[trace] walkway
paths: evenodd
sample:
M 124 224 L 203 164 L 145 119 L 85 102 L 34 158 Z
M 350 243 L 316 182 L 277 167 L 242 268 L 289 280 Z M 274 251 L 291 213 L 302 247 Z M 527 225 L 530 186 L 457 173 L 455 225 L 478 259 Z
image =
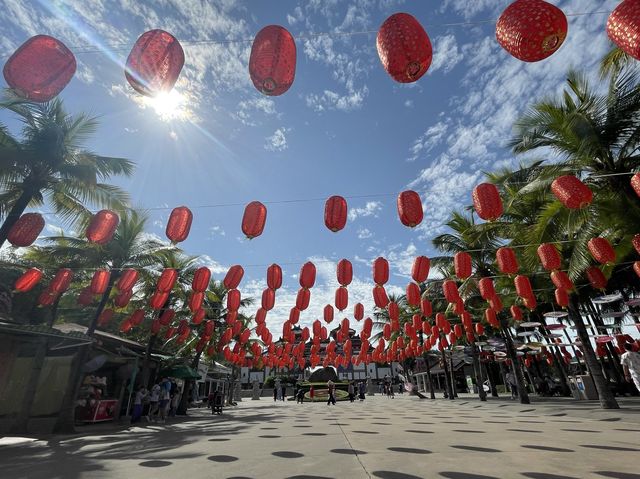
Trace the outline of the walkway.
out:
M 322 404 L 275 403 L 265 398 L 259 401 L 244 400 L 238 408 L 213 417 L 204 410 L 193 412 L 190 418 L 163 425 L 152 424 L 117 432 L 27 441 L 7 446 L 8 439 L 0 439 L 0 477 L 16 479 L 134 478 L 255 478 L 413 479 L 417 478 L 486 479 L 497 478 L 574 479 L 595 478 L 640 479 L 638 460 L 640 456 L 640 401 L 626 401 L 624 411 L 601 411 L 592 403 L 557 400 L 526 406 L 504 400 L 482 403 L 472 398 L 449 401 L 442 399 L 431 401 L 401 395 L 392 400 L 377 395 L 361 403 L 343 402 L 332 408 Z

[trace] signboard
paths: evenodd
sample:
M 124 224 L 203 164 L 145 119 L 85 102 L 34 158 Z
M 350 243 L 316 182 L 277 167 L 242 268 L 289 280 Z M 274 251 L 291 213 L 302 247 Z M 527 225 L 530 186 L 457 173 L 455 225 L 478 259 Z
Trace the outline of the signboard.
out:
M 113 399 L 107 400 L 99 400 L 94 413 L 91 422 L 95 422 L 106 421 L 114 419 L 118 402 L 117 400 Z

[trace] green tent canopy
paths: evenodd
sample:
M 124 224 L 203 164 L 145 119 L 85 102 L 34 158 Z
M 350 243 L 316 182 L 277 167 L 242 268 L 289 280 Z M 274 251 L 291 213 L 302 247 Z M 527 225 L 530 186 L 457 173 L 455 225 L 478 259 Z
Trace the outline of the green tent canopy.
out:
M 199 379 L 202 377 L 195 370 L 188 366 L 184 365 L 176 365 L 165 369 L 161 370 L 159 375 L 162 377 L 171 377 L 179 379 Z

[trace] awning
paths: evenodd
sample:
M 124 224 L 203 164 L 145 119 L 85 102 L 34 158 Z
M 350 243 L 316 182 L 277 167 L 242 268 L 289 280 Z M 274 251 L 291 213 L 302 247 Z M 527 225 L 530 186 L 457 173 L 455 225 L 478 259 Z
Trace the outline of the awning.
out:
M 176 365 L 171 367 L 161 370 L 159 374 L 160 376 L 177 378 L 178 379 L 200 379 L 201 377 L 195 370 L 188 366 L 184 365 Z

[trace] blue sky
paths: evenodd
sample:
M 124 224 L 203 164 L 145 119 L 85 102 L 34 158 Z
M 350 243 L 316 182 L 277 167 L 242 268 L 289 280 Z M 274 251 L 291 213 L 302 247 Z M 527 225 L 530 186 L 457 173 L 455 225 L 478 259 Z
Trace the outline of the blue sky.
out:
M 7 1 L 0 11 L 0 50 L 4 59 L 32 34 L 47 34 L 57 37 L 78 54 L 78 73 L 61 95 L 71 112 L 87 111 L 100 117 L 100 130 L 88 146 L 99 154 L 128 157 L 138 164 L 133 178 L 116 182 L 130 191 L 135 206 L 150 209 L 149 233 L 164 237 L 164 225 L 172 207 L 183 205 L 191 207 L 195 218 L 190 238 L 181 245 L 213 268 L 215 278 L 221 278 L 229 265 L 242 264 L 247 271 L 241 287 L 244 296 L 258 297 L 265 286 L 266 267 L 273 262 L 282 264 L 286 278 L 268 325 L 276 332 L 294 303 L 299 267 L 310 258 L 318 266 L 318 280 L 312 292 L 311 307 L 301 315 L 302 324 L 310 324 L 333 297 L 336 286 L 335 265 L 342 257 L 354 262 L 354 282 L 350 288 L 350 306 L 363 301 L 367 315 L 371 315 L 371 261 L 380 254 L 391 260 L 391 291 L 405 288 L 414 256 L 434 254 L 429 238 L 444 231 L 442 225 L 451 210 L 469 204 L 471 188 L 482 180 L 482 172 L 518 163 L 503 146 L 513 123 L 532 101 L 560 91 L 568 66 L 581 67 L 595 76 L 598 61 L 609 46 L 605 31 L 606 14 L 569 17 L 569 36 L 560 51 L 543 62 L 528 65 L 509 56 L 496 42 L 493 22 L 510 2 L 503 0 L 326 0 L 292 1 L 171 0 L 141 1 L 125 0 L 45 1 Z M 156 28 L 168 30 L 182 42 L 187 59 L 175 91 L 185 98 L 178 119 L 162 117 L 127 85 L 121 68 L 132 44 L 142 32 Z M 346 32 L 375 32 L 386 17 L 400 10 L 414 15 L 426 28 L 434 47 L 434 60 L 428 74 L 412 85 L 396 84 L 381 67 L 375 48 L 375 33 L 337 35 Z M 252 37 L 267 24 L 282 24 L 295 36 L 298 52 L 296 82 L 283 97 L 265 97 L 254 89 L 247 71 Z M 395 203 L 398 192 L 414 188 L 423 198 L 426 221 L 413 231 L 399 223 Z M 264 235 L 248 242 L 239 229 L 244 205 L 255 199 L 268 205 L 268 217 Z M 335 194 L 347 197 L 351 215 L 345 230 L 332 234 L 323 224 L 324 199 Z M 553 1 L 567 13 L 611 11 L 619 3 L 614 0 Z M 194 44 L 194 40 L 227 40 L 231 42 Z M 7 112 L 0 112 L 0 122 L 13 124 Z M 60 222 L 48 215 L 49 233 Z

